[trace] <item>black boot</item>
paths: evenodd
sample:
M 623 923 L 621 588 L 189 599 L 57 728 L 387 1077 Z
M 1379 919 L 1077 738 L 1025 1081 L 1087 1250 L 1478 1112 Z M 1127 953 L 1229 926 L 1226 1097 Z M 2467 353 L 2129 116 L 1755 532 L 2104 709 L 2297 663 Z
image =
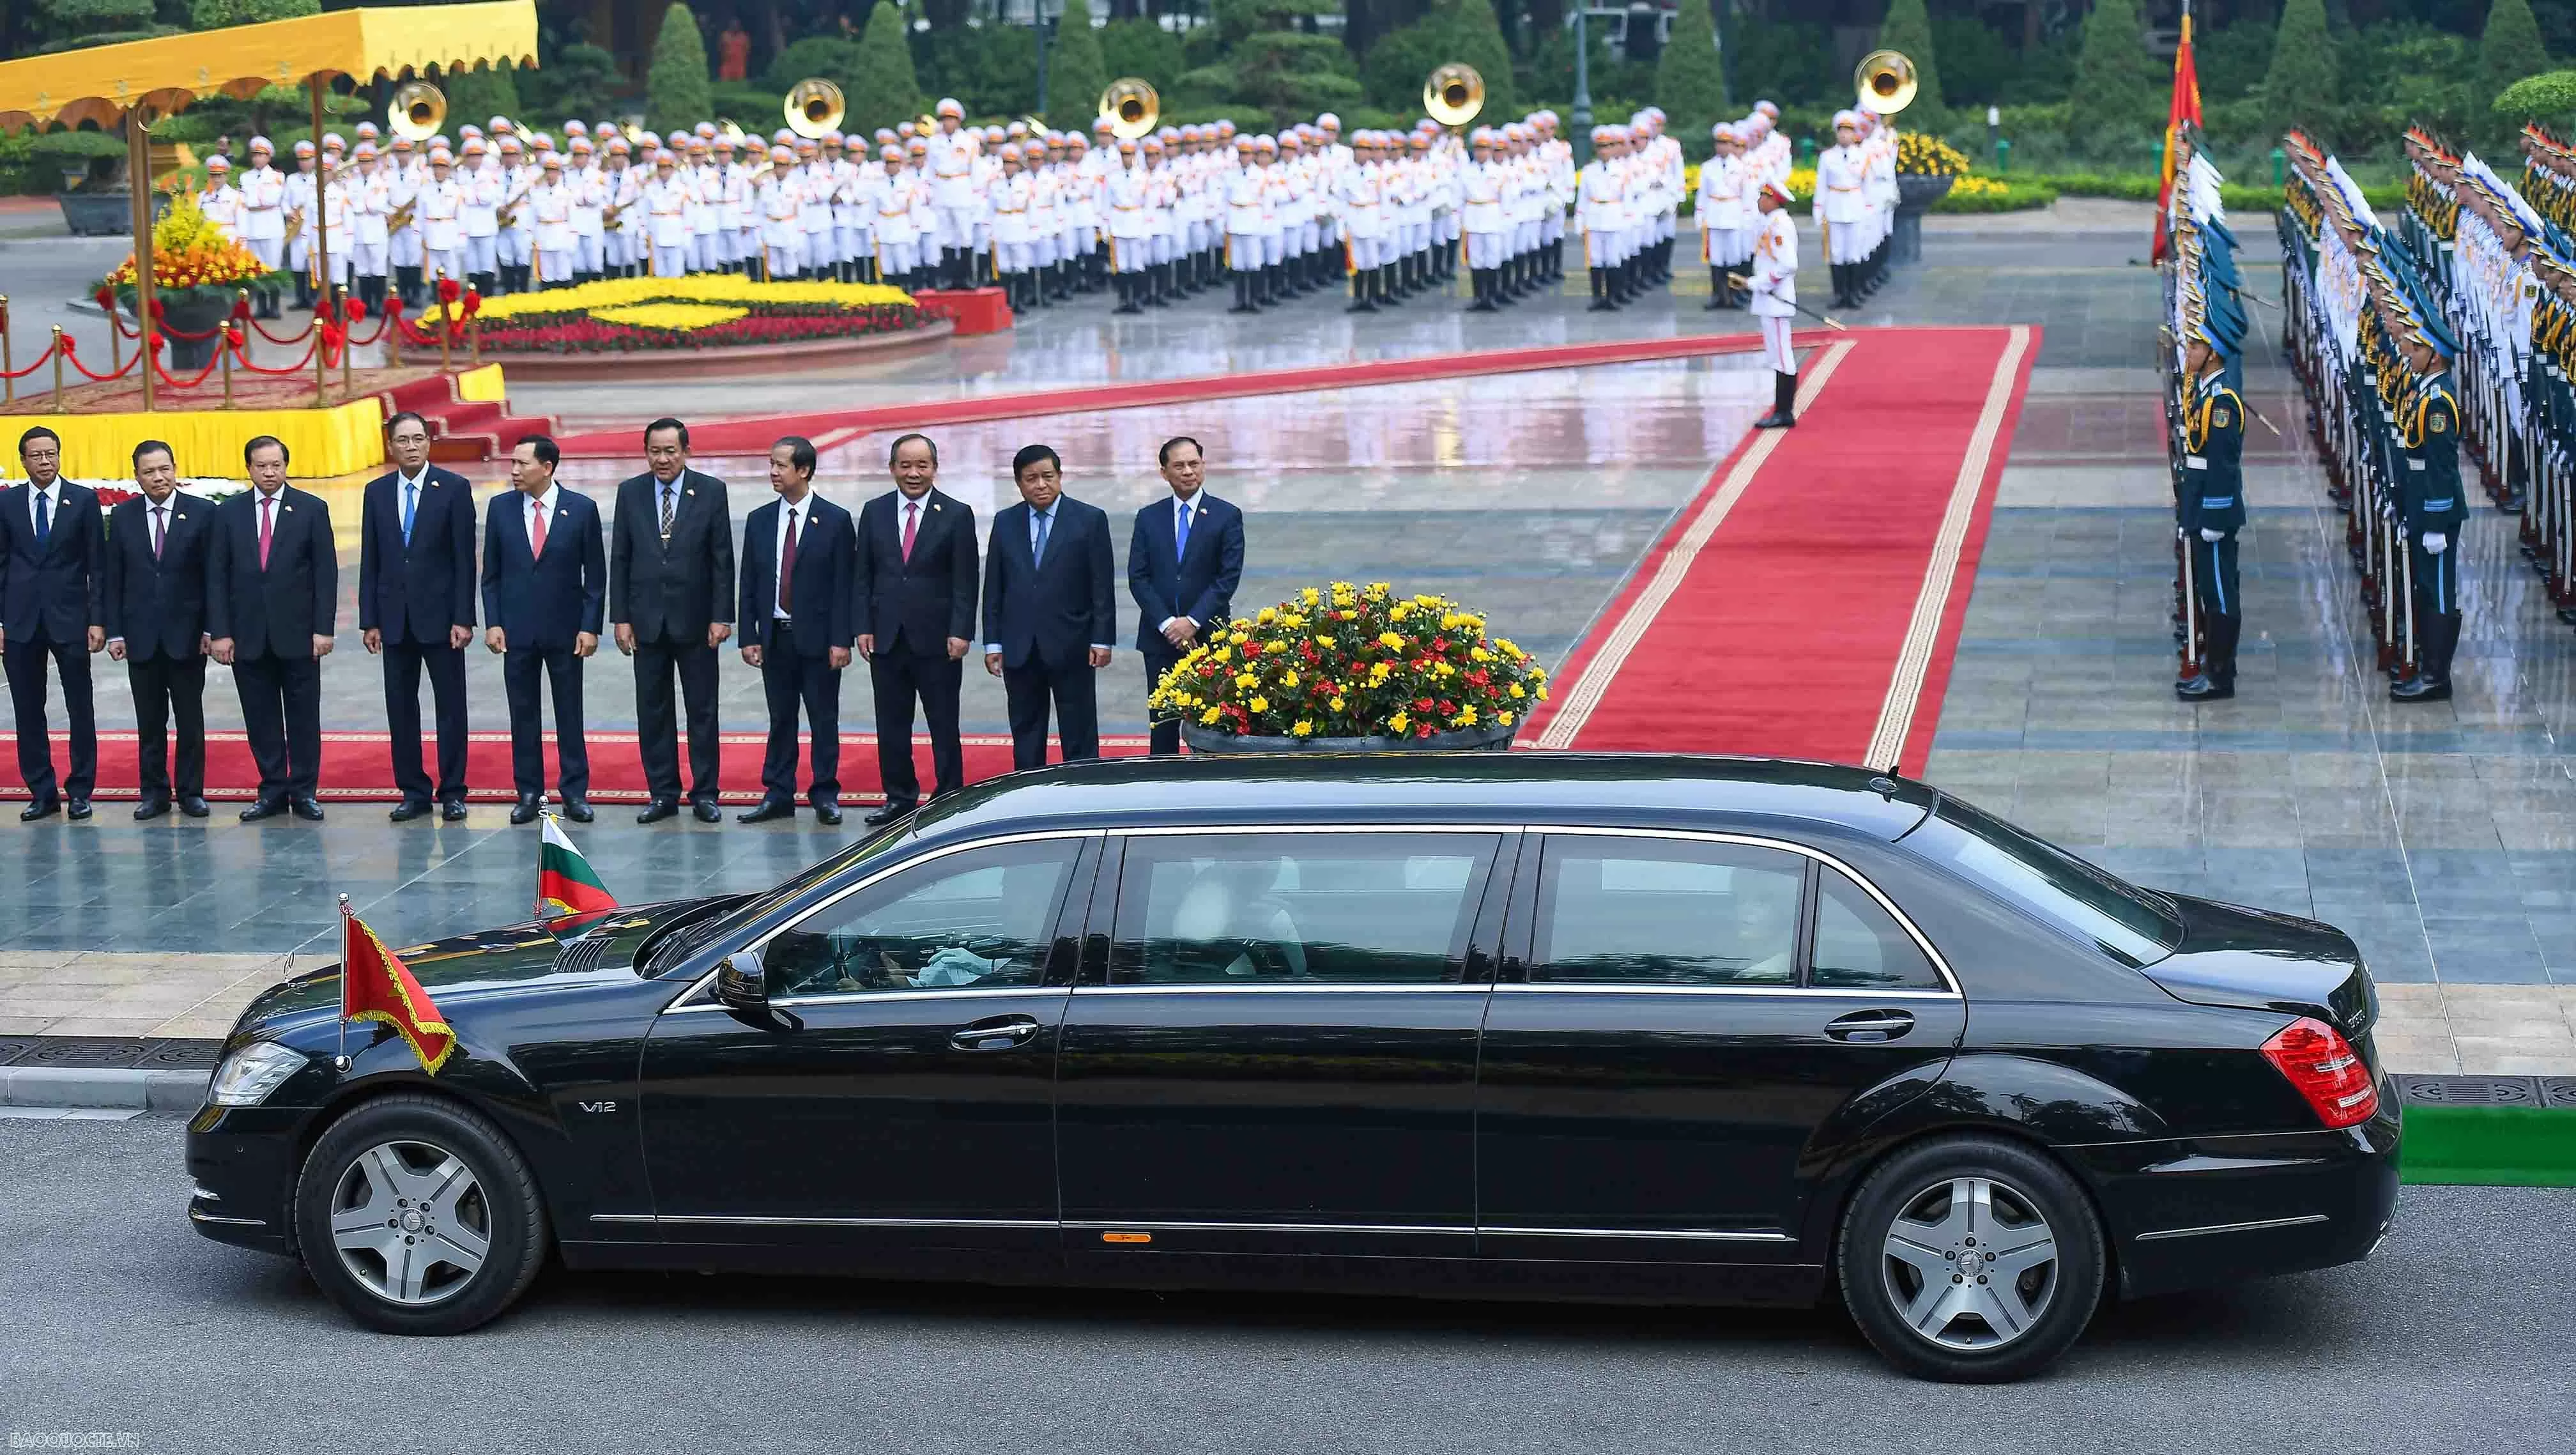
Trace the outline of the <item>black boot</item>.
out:
M 1234 314 L 1250 314 L 1258 311 L 1251 300 L 1250 275 L 1239 271 L 1233 274 L 1233 287 L 1234 301 L 1228 312 Z
M 1352 314 L 1374 313 L 1378 311 L 1371 299 L 1374 270 L 1355 270 L 1350 274 L 1350 302 L 1345 311 Z
M 1754 427 L 1760 429 L 1793 427 L 1796 421 L 1794 413 L 1797 378 L 1795 374 L 1775 372 L 1775 402 L 1772 411 L 1755 422 Z
M 1142 308 L 1137 299 L 1137 283 L 1141 278 L 1141 274 L 1119 272 L 1112 275 L 1115 288 L 1119 301 L 1112 313 L 1118 315 L 1132 315 L 1141 313 Z
M 1594 266 L 1589 269 L 1591 301 L 1586 311 L 1603 312 L 1613 311 L 1616 306 L 1609 296 L 1607 269 Z
M 1474 301 L 1463 311 L 1473 313 L 1490 313 L 1499 311 L 1492 295 L 1494 291 L 1491 279 L 1491 269 L 1470 269 L 1471 293 Z

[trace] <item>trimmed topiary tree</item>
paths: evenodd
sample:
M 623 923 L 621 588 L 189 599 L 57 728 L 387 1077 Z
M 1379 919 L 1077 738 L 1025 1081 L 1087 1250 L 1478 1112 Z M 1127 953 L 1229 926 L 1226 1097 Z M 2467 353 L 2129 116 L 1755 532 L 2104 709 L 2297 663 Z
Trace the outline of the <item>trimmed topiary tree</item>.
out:
M 2562 136 L 2572 127 L 2576 127 L 2576 70 L 2564 70 L 2526 77 L 2512 85 L 2495 99 L 2492 109 L 2498 131 L 2508 138 L 2517 136 L 2524 125 L 2536 121 L 2559 131 Z M 2518 147 L 2511 147 L 2504 155 L 2518 154 Z
M 2276 134 L 2291 127 L 2327 128 L 2339 97 L 2339 81 L 2335 50 L 2322 0 L 2285 0 L 2276 34 L 2274 50 L 2261 91 L 2267 127 Z
M 2544 41 L 2527 0 L 2493 0 L 2480 41 L 2478 94 L 2481 99 L 2500 99 L 2518 81 L 2550 71 L 2551 64 Z M 2486 136 L 2487 146 L 2508 148 L 2520 122 L 2506 126 L 2500 117 Z
M 1713 150 L 1709 135 L 1712 124 L 1731 117 L 1721 58 L 1716 47 L 1715 24 L 1709 0 L 1683 0 L 1673 22 L 1670 40 L 1658 63 L 1654 89 L 1655 103 L 1668 114 L 1668 131 L 1692 157 L 1701 157 Z
M 1918 96 L 1902 116 L 1902 124 L 1908 129 L 1937 134 L 1949 119 L 1941 88 L 1932 30 L 1924 0 L 1892 0 L 1877 40 L 1880 47 L 1899 51 L 1911 59 L 1916 68 L 1919 85 Z
M 687 4 L 674 2 L 664 13 L 651 55 L 647 78 L 648 124 L 658 131 L 686 130 L 712 118 L 711 71 L 697 20 Z
M 1078 130 L 1089 136 L 1098 112 L 1099 95 L 1111 81 L 1086 0 L 1066 0 L 1058 26 L 1050 38 L 1047 59 L 1047 122 L 1059 130 Z
M 1487 94 L 1482 117 L 1498 118 L 1517 114 L 1512 56 L 1501 30 L 1493 0 L 1445 0 L 1434 8 L 1435 21 L 1445 15 L 1455 47 L 1452 57 L 1474 67 L 1484 80 Z
M 1153 19 L 1142 17 L 1112 21 L 1098 32 L 1106 77 L 1135 76 L 1146 80 L 1167 92 L 1184 70 L 1182 42 Z
M 907 36 L 904 14 L 894 5 L 881 0 L 871 12 L 854 59 L 854 70 L 844 94 L 849 113 L 843 127 L 846 133 L 872 135 L 876 129 L 896 127 L 903 121 L 917 118 L 925 108 Z
M 2085 109 L 2124 124 L 2148 128 L 2162 118 L 2167 97 L 2155 89 L 2159 77 L 2144 44 L 2143 33 L 2132 0 L 2098 0 L 2085 21 L 2071 95 L 2082 98 Z

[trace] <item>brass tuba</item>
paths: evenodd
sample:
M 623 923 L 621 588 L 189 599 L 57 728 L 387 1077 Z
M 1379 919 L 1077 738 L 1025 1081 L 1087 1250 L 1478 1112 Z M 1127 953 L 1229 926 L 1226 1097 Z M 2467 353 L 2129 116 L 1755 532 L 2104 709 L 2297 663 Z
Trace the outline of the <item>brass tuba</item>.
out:
M 1859 107 L 1884 117 L 1905 109 L 1916 97 L 1919 83 L 1916 67 L 1903 53 L 1889 49 L 1880 49 L 1867 54 L 1857 65 L 1854 78 Z
M 1464 127 L 1480 112 L 1485 100 L 1485 85 L 1479 72 L 1463 62 L 1452 62 L 1439 67 L 1430 74 L 1423 87 L 1422 101 L 1425 113 L 1445 127 Z
M 424 142 L 442 129 L 448 110 L 448 102 L 440 88 L 428 81 L 414 80 L 402 84 L 393 91 L 388 104 L 388 124 L 393 134 L 416 143 Z
M 787 127 L 801 138 L 818 139 L 838 127 L 846 114 L 845 100 L 839 87 L 828 79 L 810 77 L 796 83 L 788 92 L 782 105 Z
M 1128 77 L 1114 81 L 1099 95 L 1097 114 L 1112 119 L 1114 136 L 1123 139 L 1138 139 L 1155 130 L 1160 120 L 1159 97 L 1154 87 L 1144 80 Z

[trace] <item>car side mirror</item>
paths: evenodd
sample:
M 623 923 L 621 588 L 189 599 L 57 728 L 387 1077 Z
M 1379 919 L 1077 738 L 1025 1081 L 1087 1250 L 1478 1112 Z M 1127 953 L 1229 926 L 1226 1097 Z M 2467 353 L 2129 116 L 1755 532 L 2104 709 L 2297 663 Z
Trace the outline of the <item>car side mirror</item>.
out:
M 739 1021 L 762 1028 L 792 1030 L 802 1024 L 795 1017 L 771 1007 L 765 969 L 758 951 L 741 949 L 728 956 L 718 963 L 712 992 L 714 999 Z

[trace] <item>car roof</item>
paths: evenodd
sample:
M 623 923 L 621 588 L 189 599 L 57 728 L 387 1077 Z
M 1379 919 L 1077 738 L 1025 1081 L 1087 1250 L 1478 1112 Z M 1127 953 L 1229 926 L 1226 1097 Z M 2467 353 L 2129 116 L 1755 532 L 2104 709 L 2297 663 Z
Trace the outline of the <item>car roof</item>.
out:
M 1099 759 L 1004 775 L 937 802 L 914 821 L 922 840 L 1038 828 L 1340 821 L 1513 822 L 1672 827 L 1723 819 L 1803 822 L 1894 840 L 1921 822 L 1937 797 L 1925 784 L 1851 765 L 1759 757 L 1530 751 L 1440 754 L 1269 754 Z

